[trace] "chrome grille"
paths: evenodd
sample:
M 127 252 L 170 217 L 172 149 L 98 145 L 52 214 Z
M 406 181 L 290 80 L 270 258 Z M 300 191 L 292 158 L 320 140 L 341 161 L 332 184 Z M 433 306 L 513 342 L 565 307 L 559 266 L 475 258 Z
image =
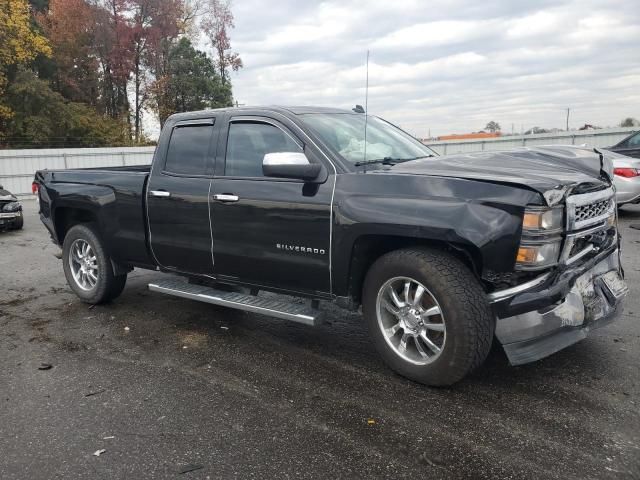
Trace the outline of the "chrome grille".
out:
M 581 194 L 572 195 L 568 197 L 566 202 L 567 208 L 567 230 L 572 231 L 590 227 L 604 222 L 608 216 L 615 212 L 616 205 L 613 188 L 608 188 L 602 190 Z
M 607 214 L 611 209 L 612 198 L 576 207 L 575 214 L 575 222 L 581 222 L 600 217 Z
M 609 246 L 617 238 L 615 231 L 610 229 L 607 220 L 616 210 L 615 192 L 612 187 L 602 190 L 569 196 L 566 201 L 567 225 L 567 232 L 560 260 L 562 264 L 571 264 L 591 254 Z

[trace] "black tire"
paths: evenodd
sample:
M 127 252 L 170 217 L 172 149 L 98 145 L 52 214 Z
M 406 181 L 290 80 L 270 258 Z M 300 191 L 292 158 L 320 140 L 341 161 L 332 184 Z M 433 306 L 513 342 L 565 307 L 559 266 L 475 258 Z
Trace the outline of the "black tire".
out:
M 444 386 L 456 383 L 482 364 L 490 351 L 495 329 L 495 321 L 483 290 L 479 282 L 462 261 L 444 251 L 418 248 L 400 250 L 389 253 L 377 260 L 368 271 L 363 288 L 363 313 L 376 348 L 389 367 L 401 375 L 417 382 L 433 386 Z M 398 277 L 410 277 L 423 285 L 440 307 L 446 328 L 446 339 L 440 352 L 430 364 L 418 365 L 405 359 L 390 346 L 378 321 L 377 305 L 378 293 L 387 282 Z
M 126 282 L 126 275 L 115 276 L 110 258 L 99 236 L 92 225 L 74 225 L 67 233 L 63 243 L 63 268 L 68 284 L 74 292 L 83 302 L 91 304 L 99 304 L 109 302 L 121 294 Z M 95 262 L 98 270 L 96 283 L 91 289 L 83 289 L 75 279 L 72 273 L 69 258 L 71 254 L 70 250 L 76 240 L 82 240 L 89 244 L 94 253 L 96 258 Z
M 111 301 L 115 299 L 120 296 L 124 289 L 126 284 L 127 278 L 127 274 L 122 274 L 124 275 L 114 276 L 114 279 L 111 290 L 110 290 L 107 301 Z
M 15 230 L 19 230 L 23 228 L 24 224 L 24 216 L 22 212 L 20 212 L 20 214 L 18 218 L 15 221 L 13 225 L 13 229 Z

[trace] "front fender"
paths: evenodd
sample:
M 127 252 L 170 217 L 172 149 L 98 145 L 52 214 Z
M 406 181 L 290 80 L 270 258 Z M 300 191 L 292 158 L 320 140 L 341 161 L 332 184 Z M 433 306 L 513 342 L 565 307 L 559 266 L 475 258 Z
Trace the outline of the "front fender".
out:
M 349 271 L 354 245 L 362 235 L 392 236 L 413 239 L 418 243 L 436 242 L 440 244 L 444 243 L 469 253 L 479 274 L 485 279 L 495 273 L 513 272 L 521 231 L 522 216 L 526 204 L 541 200 L 535 192 L 504 185 L 455 179 L 424 177 L 402 178 L 402 189 L 393 186 L 395 177 L 370 175 L 367 180 L 377 182 L 377 178 L 385 178 L 385 185 L 374 186 L 379 192 L 402 191 L 401 194 L 364 193 L 345 195 L 339 199 L 335 207 L 334 244 L 333 252 L 334 294 L 347 295 Z

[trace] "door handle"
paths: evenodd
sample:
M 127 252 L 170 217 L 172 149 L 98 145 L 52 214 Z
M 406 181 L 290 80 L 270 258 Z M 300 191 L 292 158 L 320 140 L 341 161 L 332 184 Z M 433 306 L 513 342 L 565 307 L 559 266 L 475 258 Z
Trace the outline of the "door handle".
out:
M 239 197 L 237 195 L 229 194 L 213 194 L 213 199 L 218 201 L 225 202 L 235 202 L 239 201 Z
M 151 190 L 149 193 L 152 195 L 150 196 L 159 197 L 170 197 L 171 195 L 171 193 L 167 191 L 161 190 Z

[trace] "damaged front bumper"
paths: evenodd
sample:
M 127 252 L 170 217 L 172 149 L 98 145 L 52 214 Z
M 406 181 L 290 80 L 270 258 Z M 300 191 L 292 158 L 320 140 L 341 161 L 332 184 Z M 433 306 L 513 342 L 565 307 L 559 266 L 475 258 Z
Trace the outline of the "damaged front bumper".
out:
M 5 228 L 10 228 L 14 226 L 18 221 L 22 215 L 22 210 L 17 210 L 19 211 L 4 213 L 5 212 L 0 213 L 0 229 Z
M 563 272 L 556 276 L 549 274 L 518 288 L 493 294 L 490 298 L 496 318 L 496 336 L 503 346 L 511 364 L 518 365 L 541 359 L 585 338 L 590 331 L 611 321 L 621 312 L 623 300 L 628 291 L 620 266 L 619 253 L 618 249 L 600 254 L 580 267 Z

